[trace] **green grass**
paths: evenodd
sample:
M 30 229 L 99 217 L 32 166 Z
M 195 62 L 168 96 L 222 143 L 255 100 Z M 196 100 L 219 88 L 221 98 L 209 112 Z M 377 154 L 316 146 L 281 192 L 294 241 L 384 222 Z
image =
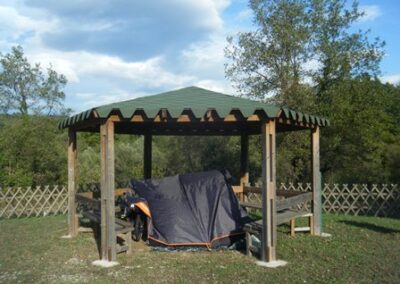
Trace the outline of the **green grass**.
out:
M 284 226 L 279 228 L 277 253 L 279 258 L 289 262 L 287 266 L 276 269 L 261 268 L 255 264 L 255 258 L 250 258 L 237 251 L 169 252 L 151 251 L 142 244 L 137 245 L 132 256 L 118 255 L 119 266 L 107 269 L 102 269 L 91 265 L 92 261 L 98 259 L 97 247 L 91 233 L 81 234 L 75 239 L 71 240 L 59 238 L 67 233 L 67 224 L 65 216 L 5 220 L 0 220 L 0 283 L 183 283 L 208 283 L 212 282 L 229 283 L 400 283 L 400 220 L 370 217 L 359 217 L 324 215 L 325 231 L 332 234 L 331 238 L 314 237 L 306 234 L 298 234 L 294 239 L 286 233 L 288 228 Z

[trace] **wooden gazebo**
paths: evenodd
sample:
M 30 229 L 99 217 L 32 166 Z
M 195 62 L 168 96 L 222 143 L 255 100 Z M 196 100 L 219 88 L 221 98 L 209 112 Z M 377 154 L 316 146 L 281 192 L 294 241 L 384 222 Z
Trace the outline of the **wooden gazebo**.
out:
M 311 138 L 312 178 L 312 234 L 321 235 L 321 191 L 319 163 L 319 139 L 321 126 L 326 126 L 330 123 L 325 119 L 284 108 L 255 101 L 214 92 L 196 87 L 189 87 L 173 91 L 97 107 L 62 120 L 59 125 L 60 129 L 69 128 L 68 168 L 69 213 L 68 220 L 70 237 L 75 237 L 78 232 L 78 220 L 76 210 L 76 184 L 77 132 L 99 132 L 101 141 L 101 258 L 105 261 L 116 261 L 116 248 L 114 194 L 115 187 L 114 176 L 114 134 L 125 134 L 144 135 L 144 178 L 151 178 L 152 135 L 196 135 L 200 136 L 223 135 L 237 135 L 241 137 L 241 170 L 240 185 L 237 191 L 243 191 L 243 186 L 248 183 L 248 135 L 262 135 L 262 239 L 261 260 L 273 263 L 276 259 L 276 190 L 276 152 L 275 147 L 276 133 L 287 131 L 310 130 Z

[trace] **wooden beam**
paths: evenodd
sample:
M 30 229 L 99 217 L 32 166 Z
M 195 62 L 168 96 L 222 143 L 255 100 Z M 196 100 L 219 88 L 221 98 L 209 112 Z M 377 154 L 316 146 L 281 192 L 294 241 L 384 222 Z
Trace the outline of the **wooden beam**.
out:
M 116 245 L 115 222 L 115 207 L 114 200 L 115 202 L 114 193 L 115 185 L 114 148 L 114 124 L 113 119 L 109 119 L 100 127 L 101 137 L 101 211 L 101 256 L 103 260 L 116 261 Z
M 240 185 L 242 188 L 242 192 L 245 186 L 249 183 L 249 178 L 248 157 L 249 137 L 247 133 L 242 133 L 241 136 L 241 153 L 240 174 Z M 243 192 L 240 196 L 241 201 L 244 201 L 244 197 Z
M 276 233 L 277 229 L 276 202 L 275 198 L 276 194 L 276 154 L 275 145 L 276 135 L 275 120 L 270 120 L 262 125 L 262 200 L 262 223 L 261 260 L 269 262 L 276 260 Z
M 69 139 L 68 144 L 68 221 L 69 235 L 72 237 L 76 237 L 78 233 L 78 218 L 76 212 L 76 202 L 75 198 L 76 190 L 76 172 L 77 150 L 77 145 L 76 132 L 70 128 L 68 134 Z
M 149 133 L 144 135 L 144 164 L 143 162 L 144 168 L 144 179 L 150 179 L 152 176 L 152 135 Z
M 312 234 L 317 235 L 321 235 L 322 231 L 321 225 L 322 223 L 322 219 L 321 212 L 322 214 L 321 187 L 320 160 L 320 142 L 319 144 L 320 136 L 320 130 L 318 126 L 313 128 L 311 132 L 311 155 L 312 161 L 311 165 L 312 175 L 312 189 L 313 195 L 312 208 L 313 218 L 312 222 L 313 226 L 312 230 Z
M 252 114 L 254 115 L 250 115 L 247 119 L 247 121 L 261 121 L 261 119 L 259 115 L 257 114 Z
M 175 120 L 178 122 L 187 123 L 192 121 L 190 116 L 187 114 L 182 114 Z

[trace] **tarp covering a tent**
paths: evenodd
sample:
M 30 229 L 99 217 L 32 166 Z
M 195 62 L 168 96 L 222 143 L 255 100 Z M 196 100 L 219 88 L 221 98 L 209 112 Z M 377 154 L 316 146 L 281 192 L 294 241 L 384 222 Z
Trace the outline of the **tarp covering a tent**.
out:
M 148 237 L 150 244 L 165 246 L 204 246 L 212 248 L 229 245 L 239 236 L 243 234 L 243 226 L 249 219 L 244 211 L 240 206 L 226 175 L 218 171 L 213 171 L 184 174 L 161 179 L 131 180 L 130 185 L 139 196 L 147 200 L 151 213 L 151 220 L 148 227 Z

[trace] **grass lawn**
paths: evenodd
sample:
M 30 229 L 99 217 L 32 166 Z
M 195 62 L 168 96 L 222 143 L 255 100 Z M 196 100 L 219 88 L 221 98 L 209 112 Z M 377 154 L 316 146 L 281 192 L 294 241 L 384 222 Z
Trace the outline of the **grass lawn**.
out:
M 270 269 L 257 266 L 254 258 L 250 258 L 237 251 L 169 252 L 152 251 L 142 244 L 136 244 L 133 256 L 118 255 L 119 266 L 106 269 L 92 266 L 91 261 L 98 259 L 97 247 L 91 233 L 81 234 L 75 239 L 71 240 L 59 238 L 67 233 L 67 224 L 65 216 L 4 220 L 0 220 L 0 283 L 176 283 L 208 283 L 212 282 L 227 283 L 379 283 L 400 283 L 400 220 L 370 217 L 360 217 L 324 215 L 325 231 L 332 234 L 331 238 L 312 237 L 306 234 L 298 234 L 294 239 L 287 235 L 287 227 L 279 227 L 277 257 L 290 262 L 287 266 L 276 269 Z

